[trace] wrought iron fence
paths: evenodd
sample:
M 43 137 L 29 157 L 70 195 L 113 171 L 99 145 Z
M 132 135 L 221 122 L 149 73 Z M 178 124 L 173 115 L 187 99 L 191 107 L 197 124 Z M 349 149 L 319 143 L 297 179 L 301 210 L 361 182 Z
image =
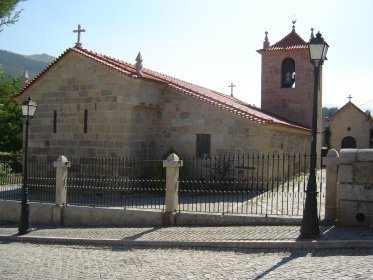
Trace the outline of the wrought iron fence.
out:
M 180 173 L 179 198 L 179 212 L 184 211 L 218 213 L 277 215 L 299 216 L 303 215 L 303 208 L 305 200 L 305 191 L 308 178 L 309 159 L 307 155 L 296 154 L 292 155 L 262 155 L 256 154 L 251 155 L 219 157 L 204 159 L 193 158 L 184 160 L 184 166 Z M 323 171 L 321 168 L 318 172 L 318 203 L 320 216 L 322 216 L 325 197 L 323 184 L 325 183 Z
M 179 212 L 186 211 L 216 213 L 224 213 L 302 216 L 305 197 L 305 190 L 308 177 L 309 157 L 305 155 L 257 155 L 219 157 L 206 159 L 188 158 L 183 158 L 184 166 L 180 169 L 179 192 Z M 68 171 L 67 186 L 67 204 L 113 207 L 159 209 L 163 211 L 165 206 L 165 172 L 161 161 L 118 158 L 70 158 L 71 166 Z M 53 159 L 44 158 L 29 158 L 29 201 L 55 202 L 55 170 L 53 166 Z M 22 163 L 21 159 L 0 158 L 0 199 L 13 200 L 21 200 L 22 174 Z M 323 216 L 325 195 L 324 194 L 324 172 L 321 168 L 317 173 L 318 185 L 318 203 L 320 216 Z
M 21 196 L 20 195 L 20 187 L 22 184 L 23 179 L 22 176 L 22 170 L 21 157 L 14 155 L 1 155 L 0 158 L 0 199 L 11 200 L 20 200 Z
M 54 202 L 55 198 L 55 171 L 52 165 L 52 161 L 45 157 L 40 158 L 29 158 L 28 163 L 28 171 L 29 201 L 44 202 Z M 21 192 L 23 181 L 22 170 L 23 172 L 23 164 L 21 156 L 0 156 L 0 199 L 9 200 L 21 200 Z
M 145 160 L 118 158 L 107 159 L 103 158 L 72 158 L 67 181 L 68 189 L 67 204 L 98 206 L 103 206 L 131 208 L 135 208 L 164 209 L 165 182 L 162 176 L 162 161 Z

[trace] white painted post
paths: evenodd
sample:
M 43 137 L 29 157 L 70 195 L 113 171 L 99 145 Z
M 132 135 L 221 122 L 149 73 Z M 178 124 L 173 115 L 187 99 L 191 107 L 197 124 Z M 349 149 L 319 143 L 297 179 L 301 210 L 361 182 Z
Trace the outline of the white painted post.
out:
M 166 169 L 166 202 L 165 200 L 166 205 L 165 212 L 162 216 L 162 223 L 165 225 L 175 225 L 175 212 L 177 211 L 178 205 L 179 168 L 183 166 L 183 161 L 179 159 L 179 157 L 173 153 L 168 156 L 167 160 L 163 161 L 163 165 Z
M 67 180 L 68 168 L 72 165 L 64 155 L 60 155 L 57 160 L 53 162 L 53 165 L 56 169 L 56 190 L 55 205 L 53 205 L 53 224 L 58 225 L 63 225 L 63 208 L 66 204 L 67 196 Z
M 326 188 L 325 193 L 326 191 L 325 198 L 325 220 L 336 220 L 337 216 L 337 187 L 338 175 L 339 155 L 337 151 L 331 148 L 323 159 L 323 164 L 326 165 Z

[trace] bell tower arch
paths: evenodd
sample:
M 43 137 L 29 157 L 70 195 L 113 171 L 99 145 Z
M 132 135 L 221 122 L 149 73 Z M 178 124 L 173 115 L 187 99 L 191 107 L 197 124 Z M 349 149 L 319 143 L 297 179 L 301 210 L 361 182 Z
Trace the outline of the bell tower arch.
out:
M 277 43 L 270 45 L 268 38 L 268 32 L 265 33 L 265 38 L 262 49 L 258 50 L 262 57 L 261 96 L 261 109 L 265 112 L 271 114 L 300 125 L 307 128 L 311 128 L 312 124 L 312 115 L 313 75 L 313 67 L 310 61 L 309 52 L 307 42 L 300 37 L 295 30 L 295 26 L 293 25 L 292 31 Z M 322 98 L 320 85 L 319 99 L 319 103 L 320 121 L 321 119 L 321 110 Z M 322 76 L 320 71 L 320 82 Z

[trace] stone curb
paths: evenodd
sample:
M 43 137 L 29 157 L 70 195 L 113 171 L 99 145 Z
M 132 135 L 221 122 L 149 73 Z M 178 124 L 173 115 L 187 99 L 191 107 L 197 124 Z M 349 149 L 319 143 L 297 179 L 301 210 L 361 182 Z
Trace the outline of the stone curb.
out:
M 308 241 L 294 240 L 281 241 L 275 240 L 269 240 L 263 241 L 259 240 L 247 241 L 171 241 L 149 240 L 137 240 L 115 239 L 98 239 L 76 238 L 47 237 L 19 236 L 0 236 L 0 241 L 35 243 L 54 244 L 77 245 L 113 246 L 147 247 L 160 247 L 164 248 L 185 247 L 210 248 L 227 248 L 236 249 L 240 248 L 251 249 L 340 249 L 369 248 L 373 248 L 373 240 L 312 240 Z

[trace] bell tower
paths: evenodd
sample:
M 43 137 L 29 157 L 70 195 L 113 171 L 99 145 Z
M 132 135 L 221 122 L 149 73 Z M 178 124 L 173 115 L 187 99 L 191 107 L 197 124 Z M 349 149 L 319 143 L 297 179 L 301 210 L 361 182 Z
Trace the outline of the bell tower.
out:
M 265 112 L 279 117 L 297 124 L 306 128 L 311 128 L 312 124 L 312 115 L 313 75 L 313 67 L 310 61 L 309 52 L 307 42 L 302 39 L 295 31 L 294 24 L 291 32 L 275 44 L 270 45 L 268 38 L 268 32 L 265 32 L 265 38 L 262 49 L 258 50 L 262 57 L 261 97 L 261 109 Z M 318 110 L 321 115 L 321 107 L 322 101 L 321 88 L 320 86 Z M 322 76 L 320 71 L 320 82 Z

